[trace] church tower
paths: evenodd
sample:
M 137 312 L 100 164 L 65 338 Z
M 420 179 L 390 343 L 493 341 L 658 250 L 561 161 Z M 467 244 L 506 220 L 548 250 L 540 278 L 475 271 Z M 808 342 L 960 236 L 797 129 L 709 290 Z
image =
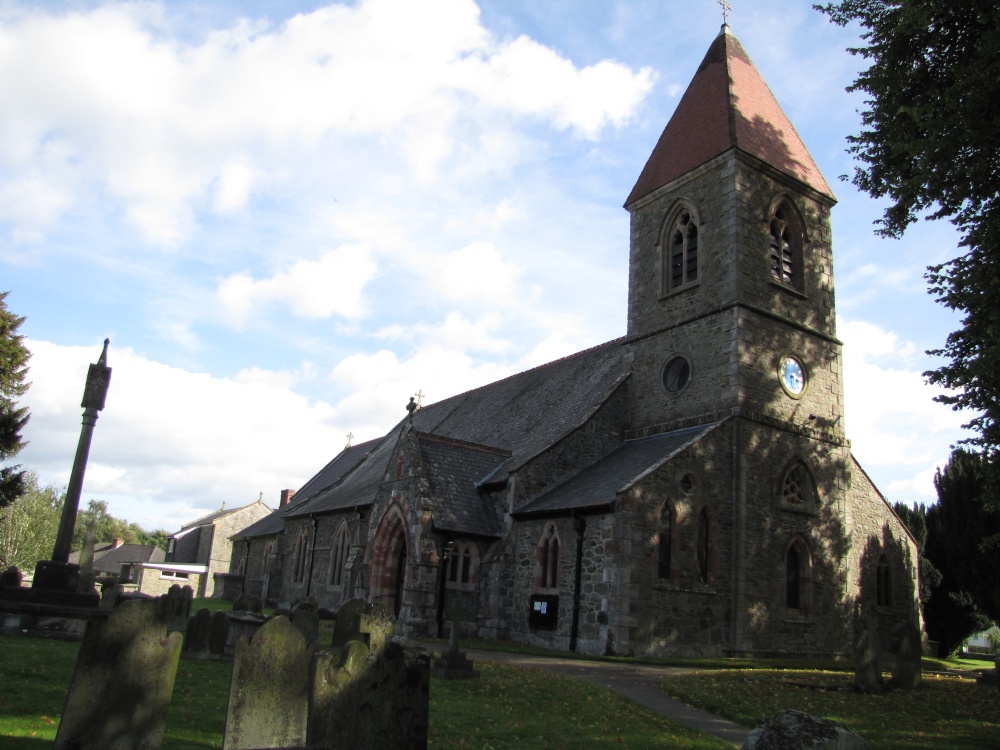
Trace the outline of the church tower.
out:
M 840 343 L 836 337 L 829 211 L 836 201 L 807 149 L 737 39 L 725 25 L 704 58 L 625 203 L 631 217 L 627 346 L 630 371 L 630 430 L 632 437 L 663 432 L 678 426 L 719 420 L 740 411 L 843 439 L 843 389 L 840 364 Z

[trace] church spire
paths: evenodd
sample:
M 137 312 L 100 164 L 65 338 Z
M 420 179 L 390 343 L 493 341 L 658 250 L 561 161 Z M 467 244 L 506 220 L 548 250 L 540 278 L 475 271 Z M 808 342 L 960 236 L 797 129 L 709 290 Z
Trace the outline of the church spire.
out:
M 755 157 L 833 200 L 832 192 L 804 144 L 738 40 L 725 25 L 714 40 L 661 136 L 625 204 L 629 206 L 634 202 L 734 147 Z

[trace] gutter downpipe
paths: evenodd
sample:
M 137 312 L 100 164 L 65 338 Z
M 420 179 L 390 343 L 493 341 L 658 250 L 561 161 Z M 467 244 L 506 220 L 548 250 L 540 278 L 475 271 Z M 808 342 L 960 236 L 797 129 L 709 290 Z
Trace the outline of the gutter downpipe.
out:
M 581 593 L 583 547 L 583 539 L 586 526 L 586 521 L 584 517 L 573 517 L 574 530 L 577 534 L 573 608 L 570 642 L 570 651 L 575 652 L 577 648 L 577 644 L 579 628 L 580 601 Z

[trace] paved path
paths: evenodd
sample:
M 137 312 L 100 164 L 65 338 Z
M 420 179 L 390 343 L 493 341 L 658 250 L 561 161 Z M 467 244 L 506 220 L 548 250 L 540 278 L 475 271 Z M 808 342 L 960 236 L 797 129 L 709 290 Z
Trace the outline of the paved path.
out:
M 633 664 L 626 665 L 599 661 L 586 661 L 545 656 L 534 656 L 487 651 L 469 650 L 466 655 L 474 661 L 493 661 L 540 669 L 587 681 L 613 690 L 667 718 L 707 734 L 713 735 L 740 747 L 745 741 L 750 729 L 688 705 L 669 696 L 659 688 L 660 678 L 672 674 L 684 674 L 695 670 L 673 667 L 661 667 Z

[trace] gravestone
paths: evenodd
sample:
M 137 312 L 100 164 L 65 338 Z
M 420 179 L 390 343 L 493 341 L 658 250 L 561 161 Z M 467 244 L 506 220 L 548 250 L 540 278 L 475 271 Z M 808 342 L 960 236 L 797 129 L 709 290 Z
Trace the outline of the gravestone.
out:
M 339 609 L 335 621 L 331 643 L 331 647 L 337 648 L 343 646 L 360 632 L 360 617 L 369 611 L 370 605 L 362 599 L 350 599 L 343 603 Z
M 434 661 L 432 674 L 447 679 L 466 679 L 479 677 L 479 672 L 473 669 L 473 662 L 466 658 L 466 654 L 459 649 L 459 639 L 462 617 L 462 609 L 460 597 L 456 597 L 453 601 L 451 630 L 450 634 L 448 651 L 441 657 Z
M 209 629 L 211 621 L 211 614 L 207 608 L 200 608 L 188 621 L 182 651 L 182 658 L 201 660 L 206 660 L 210 658 L 208 646 L 209 634 Z
M 159 748 L 170 703 L 183 637 L 180 632 L 171 632 L 169 627 L 179 607 L 190 606 L 191 590 L 174 589 L 157 599 L 132 600 L 124 602 L 105 619 L 90 619 L 78 656 L 54 746 L 54 750 L 126 750 Z
M 224 750 L 242 750 L 248 748 L 280 748 L 304 745 L 306 741 L 310 666 L 313 650 L 306 643 L 300 631 L 287 618 L 279 616 L 268 621 L 249 639 L 239 638 L 235 649 L 223 746 Z
M 314 644 L 317 638 L 319 629 L 319 616 L 317 604 L 314 599 L 303 599 L 294 606 L 291 612 L 290 617 L 291 622 L 299 629 L 308 646 Z
M 875 689 L 882 684 L 880 644 L 877 630 L 878 624 L 878 615 L 875 606 L 871 605 L 865 610 L 864 621 L 864 629 L 855 648 L 855 686 L 862 691 Z
M 258 596 L 246 594 L 241 594 L 233 601 L 232 612 L 251 612 L 259 614 L 263 611 L 263 600 Z
M 209 626 L 208 639 L 208 648 L 211 659 L 221 659 L 225 654 L 229 630 L 229 622 L 228 613 L 221 611 L 215 611 L 212 614 Z
M 0 574 L 0 589 L 7 587 L 19 588 L 22 584 L 23 580 L 23 574 L 17 566 L 11 566 Z
M 837 723 L 826 719 L 814 717 L 803 712 L 791 709 L 784 709 L 772 717 L 765 718 L 759 727 L 752 730 L 742 747 L 745 750 L 872 750 L 871 746 L 864 739 Z
M 308 741 L 310 745 L 345 750 L 412 750 L 427 747 L 430 672 L 428 656 L 422 653 L 407 653 L 399 643 L 388 642 L 376 656 L 361 640 L 349 640 L 337 654 L 319 652 L 314 659 L 311 685 Z
M 916 625 L 908 621 L 899 623 L 892 631 L 892 681 L 895 686 L 905 689 L 916 689 L 921 684 L 921 639 L 920 632 Z

